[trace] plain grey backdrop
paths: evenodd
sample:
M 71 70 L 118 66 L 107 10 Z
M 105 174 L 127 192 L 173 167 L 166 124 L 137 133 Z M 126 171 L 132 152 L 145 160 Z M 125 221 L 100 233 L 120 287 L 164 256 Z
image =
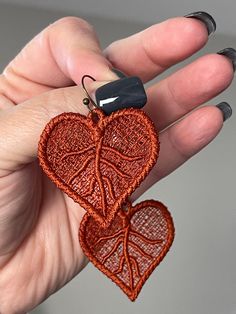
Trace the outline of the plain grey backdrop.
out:
M 205 149 L 172 174 L 151 188 L 141 199 L 153 198 L 162 201 L 169 207 L 174 219 L 176 230 L 176 237 L 171 250 L 162 263 L 154 272 L 143 288 L 138 299 L 135 303 L 131 303 L 121 291 L 92 265 L 88 265 L 75 279 L 33 311 L 34 314 L 76 314 L 142 314 L 146 313 L 175 314 L 236 314 L 236 164 L 236 115 L 226 122 L 220 135 Z M 144 28 L 151 24 L 131 18 L 132 22 L 128 21 L 127 13 L 123 13 L 126 19 L 110 19 L 106 17 L 106 10 L 102 18 L 98 0 L 93 3 L 98 6 L 99 18 L 94 16 L 96 9 L 91 5 L 93 16 L 88 16 L 79 10 L 75 11 L 75 0 L 70 8 L 70 1 L 58 1 L 63 5 L 61 11 L 15 5 L 23 1 L 11 0 L 12 4 L 0 4 L 0 64 L 2 69 L 7 63 L 24 45 L 31 38 L 50 23 L 62 16 L 71 14 L 86 18 L 94 25 L 99 35 L 103 47 L 113 40 L 127 36 Z M 207 46 L 192 58 L 188 62 L 207 52 L 215 52 L 230 46 L 236 48 L 236 27 L 234 35 L 232 13 L 236 8 L 235 1 L 224 1 L 224 8 L 228 6 L 228 15 L 226 10 L 222 11 L 212 2 L 215 19 L 220 21 L 217 33 L 211 37 Z M 224 93 L 210 102 L 216 104 L 221 101 L 228 101 L 235 110 L 236 106 L 236 96 L 235 81 L 232 86 Z M 163 14 L 158 9 L 158 0 L 155 6 L 158 13 L 152 23 L 156 23 L 167 17 L 168 9 L 162 2 Z M 196 5 L 190 2 L 182 1 L 185 5 L 183 15 L 196 10 Z M 145 15 L 153 14 L 153 2 L 149 6 L 146 0 Z M 173 7 L 169 7 L 169 16 L 174 15 Z M 24 1 L 32 5 L 37 3 L 33 1 Z M 169 72 L 177 69 L 182 64 L 172 68 Z M 197 8 L 210 10 L 210 6 Z M 128 0 L 128 4 L 132 2 L 135 8 L 135 1 Z M 180 12 L 177 0 L 175 4 Z M 36 6 L 40 6 L 39 0 Z M 57 1 L 54 2 L 56 8 Z

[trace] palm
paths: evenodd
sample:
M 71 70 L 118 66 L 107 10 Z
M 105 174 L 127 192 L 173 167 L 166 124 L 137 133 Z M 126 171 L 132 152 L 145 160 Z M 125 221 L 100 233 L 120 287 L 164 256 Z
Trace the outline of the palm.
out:
M 25 166 L 22 170 L 14 173 L 12 179 L 15 185 L 9 185 L 0 196 L 0 198 L 5 204 L 9 204 L 10 199 L 12 206 L 7 208 L 12 214 L 12 218 L 18 220 L 18 228 L 7 231 L 8 237 L 0 250 L 6 247 L 11 248 L 1 261 L 1 266 L 5 266 L 2 271 L 1 276 L 5 290 L 6 288 L 11 287 L 12 296 L 8 294 L 5 298 L 15 296 L 20 299 L 24 299 L 33 303 L 36 301 L 31 298 L 32 292 L 40 290 L 43 298 L 44 293 L 52 293 L 61 287 L 77 273 L 86 262 L 85 258 L 81 257 L 80 248 L 77 236 L 77 229 L 84 212 L 82 208 L 72 202 L 60 191 L 51 182 L 42 172 L 37 162 Z M 15 273 L 17 270 L 18 275 L 11 280 L 8 275 L 10 273 Z M 22 289 L 22 283 L 23 279 L 25 284 L 24 289 Z M 53 269 L 59 269 L 54 274 L 52 272 Z M 22 195 L 22 185 L 25 189 Z M 1 211 L 6 210 L 3 205 Z M 24 213 L 22 217 L 20 213 Z
M 19 171 L 14 172 L 9 176 L 1 177 L 1 184 L 7 188 L 0 191 L 0 197 L 3 202 L 4 206 L 1 207 L 2 211 L 9 210 L 11 214 L 11 218 L 18 221 L 17 228 L 5 230 L 6 233 L 4 239 L 5 241 L 1 244 L 0 250 L 4 252 L 4 248 L 8 248 L 1 261 L 1 265 L 4 265 L 12 256 L 18 248 L 22 241 L 29 232 L 36 221 L 40 210 L 42 187 L 40 175 L 40 170 L 36 162 L 27 165 Z
M 37 160 L 37 142 L 46 123 L 54 116 L 64 111 L 86 113 L 82 104 L 83 91 L 77 87 L 58 89 L 75 84 L 80 84 L 82 75 L 89 74 L 100 80 L 111 80 L 115 78 L 108 69 L 108 61 L 101 55 L 97 41 L 90 27 L 81 20 L 70 18 L 58 22 L 45 31 L 43 36 L 35 39 L 13 63 L 8 66 L 0 80 L 5 95 L 9 95 L 0 113 L 0 133 L 5 135 L 0 140 L 0 313 L 27 312 L 52 293 L 60 288 L 86 265 L 86 259 L 83 254 L 78 241 L 78 229 L 84 210 L 59 190 L 55 186 L 42 172 Z M 156 182 L 174 170 L 205 146 L 217 135 L 223 123 L 221 112 L 213 106 L 199 109 L 167 130 L 165 128 L 196 107 L 205 102 L 226 88 L 232 80 L 233 72 L 230 62 L 220 55 L 211 55 L 201 59 L 151 87 L 147 90 L 149 102 L 145 108 L 160 131 L 161 152 L 158 163 L 133 197 L 135 199 Z M 206 28 L 199 21 L 183 18 L 176 18 L 166 27 L 164 23 L 151 28 L 140 34 L 117 42 L 108 47 L 105 53 L 110 62 L 116 67 L 131 75 L 139 75 L 145 83 L 164 70 L 159 64 L 171 65 L 189 56 L 202 47 L 207 40 Z M 154 38 L 158 38 L 170 46 L 163 49 Z M 10 101 L 17 103 L 24 102 L 16 107 Z M 171 53 L 165 55 L 168 48 Z M 17 81 L 18 90 L 14 89 Z M 132 53 L 139 50 L 140 54 Z M 49 48 L 49 42 L 54 44 Z M 178 44 L 176 38 L 181 39 Z M 191 25 L 192 32 L 188 30 Z M 78 59 L 81 63 L 79 69 Z

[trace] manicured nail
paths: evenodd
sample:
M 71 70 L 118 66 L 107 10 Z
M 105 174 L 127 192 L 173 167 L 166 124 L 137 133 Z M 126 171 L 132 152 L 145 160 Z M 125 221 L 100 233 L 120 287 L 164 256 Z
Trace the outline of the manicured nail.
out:
M 110 69 L 120 78 L 125 78 L 126 76 L 123 72 L 115 68 Z
M 233 48 L 228 48 L 224 49 L 216 53 L 218 54 L 226 56 L 232 63 L 234 71 L 236 70 L 236 50 Z
M 137 77 L 126 77 L 121 79 L 111 82 L 98 88 L 95 93 L 96 102 L 98 107 L 99 107 L 108 115 L 117 110 L 132 107 L 137 108 L 141 108 L 147 103 L 147 98 L 145 90 L 142 81 Z
M 232 110 L 231 106 L 227 103 L 225 102 L 221 102 L 223 103 L 219 103 L 219 104 L 215 106 L 217 107 L 221 110 L 223 117 L 223 121 L 225 121 L 230 118 L 232 114 Z
M 195 18 L 201 20 L 205 25 L 207 29 L 209 35 L 215 32 L 216 28 L 216 23 L 212 16 L 206 12 L 201 11 L 197 11 L 186 15 L 183 17 L 191 18 Z

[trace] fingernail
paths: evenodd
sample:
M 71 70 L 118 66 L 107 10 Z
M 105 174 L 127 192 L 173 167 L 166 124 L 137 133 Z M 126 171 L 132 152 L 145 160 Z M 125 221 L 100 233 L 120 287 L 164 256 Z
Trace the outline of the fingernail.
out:
M 126 76 L 124 73 L 116 68 L 112 68 L 111 70 L 120 78 L 125 78 Z
M 221 102 L 223 103 L 219 103 L 219 104 L 215 106 L 217 107 L 221 110 L 223 117 L 223 121 L 225 121 L 231 117 L 232 113 L 232 109 L 230 105 L 226 102 Z
M 191 18 L 195 18 L 201 20 L 205 25 L 207 29 L 209 35 L 215 32 L 216 28 L 216 23 L 212 16 L 206 12 L 201 11 L 197 11 L 186 15 L 183 17 Z
M 121 79 L 111 82 L 98 88 L 95 93 L 96 102 L 98 107 L 100 108 L 108 115 L 117 110 L 131 107 L 138 108 L 142 108 L 146 104 L 147 100 L 146 93 L 142 81 L 137 77 L 126 77 Z
M 234 71 L 236 70 L 236 50 L 233 48 L 226 48 L 216 53 L 218 54 L 226 56 L 232 63 Z

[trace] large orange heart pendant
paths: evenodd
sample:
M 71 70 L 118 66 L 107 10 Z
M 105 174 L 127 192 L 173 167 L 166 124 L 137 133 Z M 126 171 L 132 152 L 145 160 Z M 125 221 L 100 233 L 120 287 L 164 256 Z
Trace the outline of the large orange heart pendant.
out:
M 45 128 L 40 138 L 38 154 L 40 164 L 45 172 L 56 185 L 76 202 L 86 209 L 101 226 L 106 227 L 112 222 L 117 211 L 135 189 L 139 186 L 156 162 L 159 150 L 158 138 L 152 121 L 146 116 L 142 110 L 130 108 L 117 111 L 106 117 L 100 109 L 95 108 L 87 117 L 76 113 L 64 113 L 52 119 Z

